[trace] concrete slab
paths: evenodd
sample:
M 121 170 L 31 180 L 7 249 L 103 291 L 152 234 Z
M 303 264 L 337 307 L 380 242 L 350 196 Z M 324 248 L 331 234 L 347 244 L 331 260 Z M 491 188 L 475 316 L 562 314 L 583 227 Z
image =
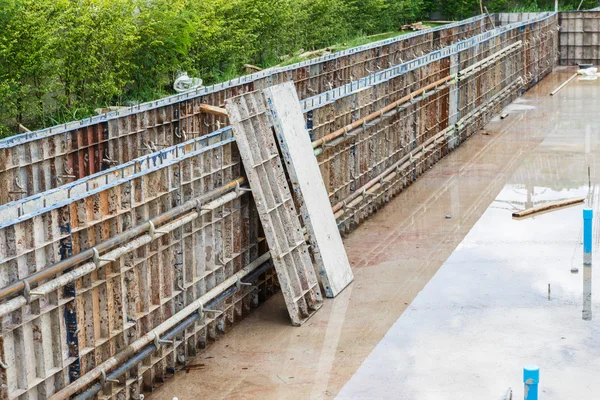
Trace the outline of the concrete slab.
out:
M 551 74 L 518 103 L 535 107 L 511 111 L 508 118 L 491 123 L 485 128 L 489 135 L 476 135 L 436 165 L 409 188 L 352 233 L 344 242 L 355 277 L 354 282 L 335 299 L 326 301 L 320 311 L 301 328 L 290 328 L 283 299 L 276 295 L 193 362 L 205 364 L 204 369 L 176 375 L 150 397 L 154 400 L 212 398 L 243 399 L 327 399 L 335 397 L 347 381 L 361 368 L 341 394 L 344 399 L 365 392 L 365 368 L 377 368 L 382 378 L 371 382 L 380 389 L 367 394 L 375 399 L 385 388 L 397 398 L 410 398 L 401 379 L 386 372 L 390 365 L 371 364 L 370 354 L 410 304 L 471 230 L 491 204 L 485 221 L 497 223 L 492 228 L 498 230 L 509 224 L 512 207 L 578 193 L 587 185 L 587 162 L 592 163 L 592 177 L 600 175 L 597 153 L 598 112 L 597 82 L 574 83 L 563 90 L 557 98 L 547 94 L 572 73 Z M 423 364 L 443 376 L 430 376 L 425 385 L 440 389 L 433 397 L 422 396 L 416 398 L 476 398 L 468 391 L 439 395 L 444 385 L 462 374 L 473 376 L 464 359 L 483 363 L 480 385 L 475 379 L 468 384 L 485 391 L 483 398 L 499 398 L 509 385 L 519 390 L 521 361 L 500 360 L 500 356 L 518 346 L 520 342 L 512 343 L 504 353 L 498 339 L 514 339 L 513 329 L 530 311 L 542 330 L 556 318 L 581 320 L 575 283 L 581 276 L 570 277 L 568 260 L 581 260 L 579 253 L 573 256 L 577 226 L 565 227 L 566 240 L 538 238 L 532 251 L 546 255 L 546 248 L 558 247 L 542 259 L 557 274 L 545 276 L 542 263 L 528 270 L 518 262 L 498 272 L 504 261 L 515 259 L 505 251 L 486 253 L 503 243 L 491 243 L 499 236 L 491 236 L 480 244 L 469 239 L 455 254 L 446 268 L 455 268 L 468 279 L 470 270 L 480 270 L 482 287 L 471 285 L 472 295 L 464 287 L 463 281 L 448 273 L 442 274 L 458 289 L 441 291 L 438 312 L 463 310 L 460 319 L 443 315 L 439 323 L 445 330 L 437 331 L 437 321 L 420 321 L 413 323 L 414 333 L 424 325 L 423 340 L 411 336 L 415 355 L 427 354 L 428 348 L 443 359 L 394 359 L 391 366 L 403 368 L 403 376 L 412 375 L 409 366 L 417 364 L 414 382 L 424 382 Z M 576 328 L 567 327 L 574 330 L 559 342 L 562 350 L 551 354 L 566 354 L 555 364 L 579 365 Z M 523 221 L 513 233 L 531 237 L 534 233 L 524 229 L 539 229 L 538 233 L 557 235 L 560 230 L 552 222 L 539 226 L 544 217 Z M 485 290 L 485 284 L 494 281 L 525 293 L 520 297 L 503 298 L 498 307 L 484 306 L 501 295 L 495 290 Z M 478 335 L 492 338 L 487 344 L 479 337 L 483 349 L 470 351 L 475 354 L 466 358 L 454 338 L 471 339 Z M 470 325 L 471 317 L 482 315 L 499 329 L 496 337 L 490 335 L 490 326 L 484 331 Z M 524 307 L 520 300 L 548 302 L 544 288 L 550 281 L 554 300 L 537 308 Z M 542 389 L 551 378 L 548 365 L 542 365 Z M 580 223 L 579 209 L 559 211 L 576 217 L 572 223 Z M 573 386 L 582 380 L 567 374 L 562 380 Z M 563 247 L 571 253 L 556 260 L 550 255 L 560 252 Z M 460 270 L 466 256 L 474 257 L 473 263 Z M 441 374 L 440 367 L 452 365 L 451 373 Z M 516 249 L 517 241 L 510 237 L 505 241 Z M 398 344 L 400 354 L 407 357 L 407 349 Z M 468 299 L 474 306 L 457 306 Z M 495 212 L 508 214 L 507 218 L 497 218 Z M 582 156 L 587 145 L 591 156 Z M 544 342 L 534 344 L 545 351 Z M 493 259 L 495 267 L 485 267 Z M 495 355 L 488 360 L 485 351 Z

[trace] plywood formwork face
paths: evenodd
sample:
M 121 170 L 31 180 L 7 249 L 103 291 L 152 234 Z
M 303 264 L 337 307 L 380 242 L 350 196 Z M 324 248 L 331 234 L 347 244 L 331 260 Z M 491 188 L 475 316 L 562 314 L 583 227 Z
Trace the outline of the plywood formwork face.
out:
M 57 187 L 92 174 L 187 140 L 207 134 L 228 124 L 225 118 L 201 112 L 200 105 L 204 103 L 224 107 L 225 100 L 246 92 L 265 88 L 275 84 L 294 80 L 301 99 L 344 85 L 378 71 L 452 43 L 478 34 L 490 28 L 490 24 L 479 16 L 468 21 L 413 34 L 291 66 L 241 78 L 208 88 L 130 108 L 124 111 L 28 134 L 21 135 L 0 141 L 0 205 Z
M 1 357 L 13 367 L 0 371 L 0 384 L 6 385 L 0 396 L 15 398 L 43 398 L 68 384 L 177 312 L 194 299 L 266 251 L 256 208 L 250 196 L 244 194 L 166 234 L 42 297 L 34 296 L 32 301 L 2 318 Z M 556 16 L 519 26 L 442 56 L 429 56 L 408 69 L 362 83 L 354 82 L 341 88 L 337 97 L 333 93 L 305 103 L 307 123 L 314 141 L 452 73 L 468 71 L 475 63 L 488 60 L 450 86 L 442 85 L 417 97 L 359 131 L 353 139 L 332 143 L 317 156 L 340 229 L 347 232 L 476 131 L 517 94 L 552 70 L 556 46 Z M 0 287 L 6 286 L 69 256 L 103 242 L 108 238 L 243 175 L 235 142 L 220 139 L 216 145 L 171 154 L 162 162 L 146 161 L 149 168 L 133 170 L 133 174 L 97 183 L 96 191 L 84 191 L 60 204 L 32 214 L 33 206 L 18 220 L 0 225 Z M 173 346 L 166 346 L 105 389 L 108 398 L 136 397 L 140 390 L 150 390 L 180 367 L 182 363 L 245 314 L 250 307 L 275 289 L 272 272 L 264 277 L 259 294 L 237 295 L 224 303 L 225 314 L 195 323 Z M 521 48 L 492 57 L 521 40 Z M 198 103 L 185 112 L 193 113 L 199 109 Z M 32 294 L 40 286 L 31 285 Z M 2 298 L 0 308 L 8 301 Z M 190 121 L 189 129 L 197 129 Z
M 560 59 L 560 65 L 568 65 L 586 64 L 590 63 L 596 65 L 600 65 L 600 11 L 582 11 L 580 12 L 563 12 L 559 13 L 560 31 L 559 35 L 560 41 L 559 45 Z

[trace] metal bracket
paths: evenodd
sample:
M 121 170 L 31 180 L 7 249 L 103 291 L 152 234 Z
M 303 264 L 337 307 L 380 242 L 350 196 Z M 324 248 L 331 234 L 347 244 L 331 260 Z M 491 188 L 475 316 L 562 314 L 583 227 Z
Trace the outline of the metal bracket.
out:
M 163 234 L 167 234 L 171 232 L 164 230 L 156 229 L 154 224 L 152 220 L 149 220 L 148 223 L 149 225 L 148 232 L 150 236 L 152 241 L 154 241 L 156 237 L 156 233 Z
M 112 262 L 116 261 L 116 259 L 108 258 L 101 258 L 98 251 L 96 247 L 93 247 L 92 250 L 94 254 L 93 255 L 93 261 L 96 266 L 96 268 L 100 268 L 100 262 Z
M 239 183 L 240 182 L 236 182 L 235 191 L 236 195 L 240 196 L 240 193 L 245 192 L 250 192 L 253 191 L 249 188 L 242 188 Z
M 23 295 L 25 297 L 27 305 L 28 304 L 30 304 L 32 300 L 30 296 L 44 296 L 45 294 L 46 293 L 31 291 L 31 290 L 29 282 L 26 280 L 24 280 L 23 283 L 24 284 Z
M 220 254 L 216 257 L 216 261 L 223 266 L 226 266 L 227 263 L 225 262 L 223 258 L 223 254 L 222 253 Z
M 161 345 L 163 341 L 161 340 L 159 335 L 157 331 L 155 330 L 150 331 L 153 333 L 153 343 L 156 349 L 156 351 L 159 351 L 161 347 Z M 171 341 L 166 341 L 169 342 Z
M 355 207 L 349 206 L 345 200 L 343 203 L 343 208 L 345 212 L 348 209 L 354 211 L 355 211 Z
M 105 370 L 101 370 L 100 383 L 103 388 L 109 383 L 120 383 L 119 380 L 107 378 Z
M 185 132 L 186 131 L 182 129 L 181 132 L 181 134 L 178 134 L 177 131 L 174 132 L 175 136 L 179 139 L 181 139 L 183 136 L 183 140 L 185 141 L 187 140 L 187 136 Z
M 246 282 L 242 282 L 241 278 L 238 278 L 236 281 L 236 286 L 238 290 L 241 290 L 243 286 L 248 287 L 256 287 L 250 283 Z
M 208 312 L 216 314 L 215 316 L 219 316 L 223 314 L 224 312 L 219 310 L 207 309 L 202 310 L 205 312 Z
M 357 135 L 354 133 L 349 133 L 349 130 L 347 125 L 344 129 L 344 133 L 343 135 L 344 139 L 347 139 L 349 137 L 354 137 Z

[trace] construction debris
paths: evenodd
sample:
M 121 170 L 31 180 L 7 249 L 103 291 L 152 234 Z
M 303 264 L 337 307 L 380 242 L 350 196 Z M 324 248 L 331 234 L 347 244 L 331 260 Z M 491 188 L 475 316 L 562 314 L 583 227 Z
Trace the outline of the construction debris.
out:
M 178 75 L 173 85 L 174 90 L 179 93 L 184 92 L 198 88 L 202 87 L 203 80 L 199 78 L 190 78 L 186 72 L 183 72 Z
M 428 29 L 428 26 L 424 25 L 423 22 L 419 21 L 414 23 L 402 25 L 399 30 L 402 31 L 418 31 L 426 29 Z
M 244 64 L 243 67 L 245 68 L 247 73 L 262 71 L 263 69 L 257 66 L 249 64 Z
M 571 82 L 578 76 L 578 73 L 574 73 L 570 78 L 555 89 L 549 94 L 552 96 L 553 96 L 557 94 L 559 92 Z
M 227 110 L 223 108 L 206 104 L 201 104 L 200 106 L 200 110 L 204 113 L 222 117 L 227 117 Z

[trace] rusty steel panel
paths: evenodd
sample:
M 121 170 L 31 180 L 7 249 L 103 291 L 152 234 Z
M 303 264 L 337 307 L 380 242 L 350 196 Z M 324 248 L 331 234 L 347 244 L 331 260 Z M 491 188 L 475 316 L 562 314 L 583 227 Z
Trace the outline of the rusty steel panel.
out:
M 600 65 L 600 11 L 580 11 L 578 12 L 559 12 L 559 19 L 560 26 L 559 39 L 559 43 L 560 65 L 567 65 L 587 64 Z
M 105 360 L 252 261 L 265 251 L 251 199 L 247 196 L 240 196 L 218 208 L 78 279 L 73 283 L 42 297 L 33 299 L 25 306 L 1 318 L 3 343 L 2 358 L 16 367 L 7 369 L 6 392 L 11 399 L 26 393 L 44 399 Z M 222 185 L 242 173 L 238 154 L 232 138 L 185 155 L 177 159 L 39 211 L 12 223 L 0 225 L 0 282 L 3 287 L 72 255 L 77 254 L 174 207 Z M 185 339 L 175 347 L 163 347 L 149 364 L 140 365 L 130 372 L 124 386 L 114 385 L 114 395 L 125 390 L 131 395 L 148 389 L 168 371 L 196 354 L 196 350 L 225 331 L 258 301 L 254 294 L 227 300 L 221 315 L 202 320 L 186 331 Z

